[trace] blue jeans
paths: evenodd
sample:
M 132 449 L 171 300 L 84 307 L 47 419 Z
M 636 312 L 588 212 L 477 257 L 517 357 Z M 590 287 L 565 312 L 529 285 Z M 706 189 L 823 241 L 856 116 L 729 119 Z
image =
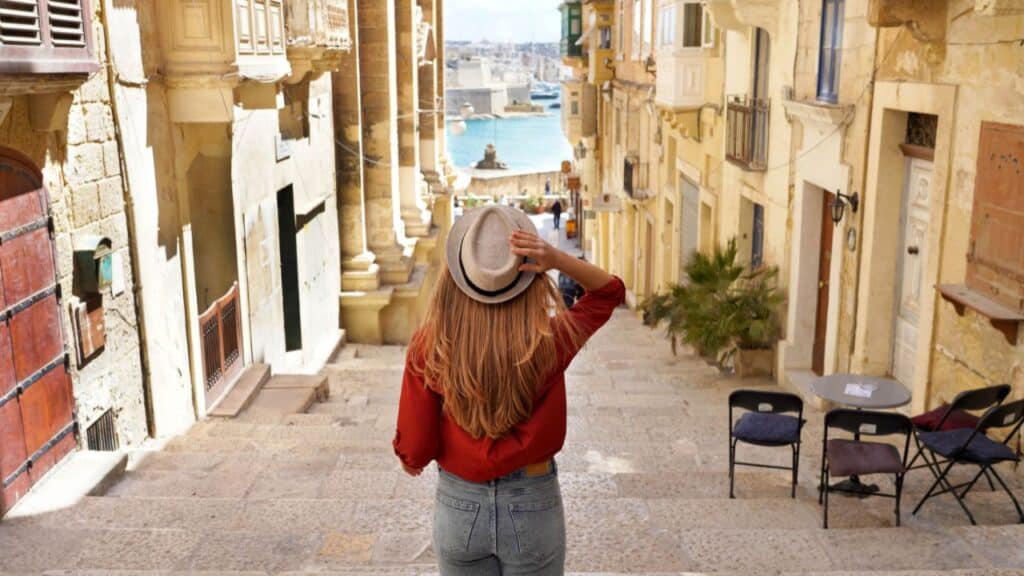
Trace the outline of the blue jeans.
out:
M 564 514 L 556 467 L 552 464 L 552 471 L 542 476 L 526 477 L 522 470 L 486 483 L 469 482 L 440 469 L 435 506 L 433 544 L 441 575 L 563 575 L 566 544 Z

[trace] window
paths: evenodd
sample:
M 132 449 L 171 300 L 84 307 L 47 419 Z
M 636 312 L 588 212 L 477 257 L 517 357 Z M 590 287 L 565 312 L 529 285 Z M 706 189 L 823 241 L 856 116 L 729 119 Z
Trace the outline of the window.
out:
M 839 68 L 841 51 L 844 7 L 844 0 L 822 0 L 822 17 L 817 92 L 818 100 L 836 104 L 838 99 L 839 79 Z
M 18 74 L 79 73 L 87 74 L 96 70 L 98 66 L 93 57 L 90 14 L 91 10 L 87 0 L 0 0 L 0 73 Z
M 660 15 L 659 26 L 660 46 L 672 46 L 675 44 L 676 26 L 676 9 L 674 5 L 662 7 Z
M 702 46 L 703 42 L 702 28 L 703 24 L 703 10 L 701 4 L 691 2 L 683 5 L 683 15 L 682 46 L 685 48 L 698 48 Z
M 764 206 L 757 203 L 753 203 L 753 218 L 751 234 L 751 260 L 750 265 L 753 270 L 759 268 L 763 265 L 764 249 Z
M 617 54 L 620 58 L 624 56 L 625 50 L 625 45 L 624 41 L 625 33 L 624 22 L 625 24 L 625 3 L 629 0 L 619 0 L 618 10 L 617 27 L 618 38 L 617 39 Z
M 571 102 L 570 107 L 572 116 L 579 116 L 579 92 L 571 92 Z
M 633 0 L 632 33 L 631 52 L 633 60 L 639 60 L 641 52 L 642 20 L 642 5 L 641 0 Z
M 1024 243 L 1024 177 L 1020 167 L 1024 162 L 1024 127 L 983 121 L 979 140 L 970 237 L 968 248 L 966 283 L 968 288 L 1019 312 L 1024 312 L 1024 252 L 1021 248 Z
M 599 30 L 599 50 L 607 50 L 611 49 L 612 41 L 612 29 L 609 27 L 600 27 Z
M 645 57 L 652 53 L 653 43 L 653 13 L 652 0 L 643 0 L 643 12 L 642 21 L 643 45 L 642 50 Z
M 754 66 L 753 75 L 752 95 L 754 99 L 762 99 L 767 97 L 768 93 L 769 60 L 770 44 L 769 34 L 764 30 L 760 28 L 755 28 L 754 36 L 753 57 Z
M 711 12 L 707 10 L 702 10 L 703 16 L 702 30 L 703 34 L 702 45 L 709 48 L 714 47 L 715 43 L 715 28 L 711 20 Z

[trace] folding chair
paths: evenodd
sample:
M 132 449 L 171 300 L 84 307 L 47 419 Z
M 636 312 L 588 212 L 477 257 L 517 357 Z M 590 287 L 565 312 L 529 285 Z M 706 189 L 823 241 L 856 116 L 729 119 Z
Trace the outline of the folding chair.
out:
M 1019 433 L 1024 419 L 1024 400 L 1019 400 L 988 409 L 974 428 L 919 433 L 920 441 L 928 451 L 946 458 L 946 466 L 940 470 L 932 469 L 937 479 L 912 512 L 916 514 L 928 499 L 950 492 L 967 515 L 972 525 L 976 524 L 975 518 L 965 503 L 964 498 L 982 476 L 990 474 L 1009 496 L 1015 507 L 1021 522 L 1024 523 L 1024 511 L 1013 493 L 994 468 L 995 464 L 1008 461 L 1017 462 L 1021 459 L 1009 446 L 1010 440 Z M 949 472 L 957 464 L 971 464 L 979 466 L 979 472 L 968 482 L 953 486 L 948 479 Z M 1001 443 L 987 436 L 989 429 L 1011 429 Z
M 730 486 L 729 497 L 734 498 L 735 467 L 738 465 L 792 471 L 791 497 L 795 498 L 798 475 L 801 431 L 804 421 L 802 417 L 803 402 L 800 397 L 789 393 L 754 390 L 736 390 L 729 395 L 729 419 L 730 423 L 729 446 L 729 476 Z M 736 449 L 739 442 L 765 447 L 778 447 L 789 446 L 792 451 L 792 463 L 791 467 L 759 463 L 736 461 Z M 739 419 L 734 421 L 734 408 L 746 410 Z M 796 416 L 786 414 L 796 412 Z
M 836 409 L 826 413 L 819 492 L 819 503 L 823 505 L 823 528 L 828 529 L 829 492 L 848 492 L 857 494 L 862 497 L 873 496 L 895 498 L 895 525 L 900 526 L 900 504 L 913 427 L 909 417 L 898 413 L 855 410 L 851 409 Z M 856 492 L 829 484 L 831 476 L 849 477 L 870 475 L 868 474 L 894 474 L 895 491 L 891 493 L 876 492 L 870 493 Z M 902 457 L 896 445 L 880 442 L 867 442 L 859 440 L 861 435 L 874 436 L 905 435 Z M 832 427 L 855 434 L 853 439 L 829 438 L 829 431 Z
M 943 431 L 958 429 L 972 429 L 976 427 L 980 418 L 969 411 L 982 411 L 1001 404 L 1011 391 L 1011 387 L 1007 383 L 961 392 L 949 403 L 914 417 L 911 420 L 917 433 Z M 918 469 L 927 466 L 937 473 L 936 466 L 940 466 L 946 462 L 930 461 L 918 438 L 915 434 L 916 453 L 908 465 L 908 470 Z M 924 458 L 925 463 L 917 466 L 914 465 L 919 457 Z M 992 479 L 988 478 L 989 485 L 993 490 Z

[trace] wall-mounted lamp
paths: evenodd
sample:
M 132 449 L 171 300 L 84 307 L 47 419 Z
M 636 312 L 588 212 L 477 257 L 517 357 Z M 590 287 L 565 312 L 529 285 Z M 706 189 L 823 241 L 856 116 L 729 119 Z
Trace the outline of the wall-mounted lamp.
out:
M 646 72 L 650 74 L 656 74 L 656 61 L 653 55 L 649 55 L 644 62 L 644 67 Z
M 849 204 L 853 213 L 857 212 L 859 205 L 859 201 L 858 194 L 846 195 L 836 190 L 835 197 L 830 206 L 832 221 L 836 227 L 842 221 L 847 203 Z
M 581 160 L 586 158 L 587 149 L 585 145 L 581 139 L 578 144 L 574 149 L 576 159 Z

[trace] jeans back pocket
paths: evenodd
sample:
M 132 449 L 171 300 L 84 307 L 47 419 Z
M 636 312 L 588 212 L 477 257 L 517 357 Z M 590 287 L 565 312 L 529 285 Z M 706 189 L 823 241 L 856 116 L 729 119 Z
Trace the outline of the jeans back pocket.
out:
M 434 525 L 434 544 L 438 553 L 462 553 L 468 550 L 474 527 L 480 508 L 480 503 L 457 498 L 438 492 L 436 498 Z
M 545 561 L 558 553 L 565 548 L 565 535 L 564 514 L 561 497 L 556 494 L 556 496 L 531 502 L 522 502 L 510 503 L 508 507 L 516 537 L 519 552 L 523 557 L 536 561 Z

